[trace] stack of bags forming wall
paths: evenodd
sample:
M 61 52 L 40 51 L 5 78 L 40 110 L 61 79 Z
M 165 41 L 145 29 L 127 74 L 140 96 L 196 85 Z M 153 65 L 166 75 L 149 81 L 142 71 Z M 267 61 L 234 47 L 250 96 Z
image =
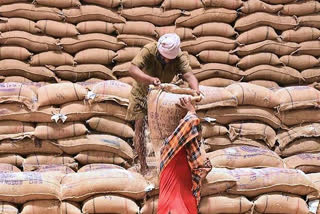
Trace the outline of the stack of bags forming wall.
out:
M 164 33 L 176 32 L 182 40 L 181 49 L 189 53 L 190 64 L 201 85 L 200 89 L 206 97 L 197 105 L 200 118 L 211 117 L 217 121 L 202 120 L 204 143 L 204 148 L 216 169 L 209 174 L 202 189 L 201 213 L 243 213 L 247 212 L 266 213 L 280 212 L 281 206 L 289 213 L 306 213 L 306 199 L 309 199 L 309 210 L 315 213 L 319 206 L 319 196 L 314 190 L 319 188 L 319 90 L 319 69 L 320 5 L 318 1 L 296 2 L 292 0 L 256 0 L 240 1 L 205 0 L 189 1 L 171 0 L 115 0 L 111 1 L 93 0 L 0 0 L 0 83 L 0 150 L 0 176 L 1 180 L 0 207 L 6 213 L 29 213 L 33 211 L 55 213 L 103 213 L 107 210 L 112 213 L 136 213 L 140 208 L 142 213 L 152 213 L 157 206 L 157 163 L 155 157 L 148 157 L 149 164 L 156 170 L 147 179 L 156 186 L 155 190 L 149 193 L 150 199 L 144 202 L 145 189 L 149 183 L 137 172 L 133 163 L 133 149 L 131 144 L 134 130 L 125 118 L 132 78 L 127 76 L 130 62 L 144 44 L 158 39 Z M 171 133 L 184 113 L 174 111 L 173 106 L 181 95 L 162 94 L 162 104 L 162 113 L 169 112 L 164 118 L 151 117 L 151 129 L 162 129 L 162 134 L 158 140 Z

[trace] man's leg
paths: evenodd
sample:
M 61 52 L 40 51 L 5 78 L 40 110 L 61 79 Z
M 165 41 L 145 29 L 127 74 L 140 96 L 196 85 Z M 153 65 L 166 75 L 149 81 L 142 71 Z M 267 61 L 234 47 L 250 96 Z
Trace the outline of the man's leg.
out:
M 138 119 L 136 120 L 135 121 L 135 129 L 134 144 L 135 150 L 138 156 L 139 161 L 141 166 L 141 174 L 145 175 L 148 167 L 146 161 L 146 147 L 145 142 L 144 123 L 144 119 Z

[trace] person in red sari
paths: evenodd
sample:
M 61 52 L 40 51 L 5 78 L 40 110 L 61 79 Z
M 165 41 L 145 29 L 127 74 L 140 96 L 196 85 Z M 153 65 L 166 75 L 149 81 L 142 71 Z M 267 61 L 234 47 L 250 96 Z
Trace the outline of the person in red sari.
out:
M 160 152 L 160 180 L 159 187 L 160 189 L 158 205 L 158 214 L 197 214 L 200 201 L 200 190 L 202 181 L 211 170 L 212 166 L 208 158 L 204 157 L 200 150 L 201 142 L 200 120 L 196 114 L 194 105 L 192 103 L 190 98 L 181 98 L 179 106 L 187 110 L 187 113 L 173 133 L 165 140 Z

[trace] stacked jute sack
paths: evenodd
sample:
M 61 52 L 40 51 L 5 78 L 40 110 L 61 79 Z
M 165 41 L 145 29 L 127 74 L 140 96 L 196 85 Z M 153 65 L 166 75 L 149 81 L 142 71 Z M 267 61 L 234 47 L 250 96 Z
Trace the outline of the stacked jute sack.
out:
M 310 124 L 303 120 L 299 121 L 299 126 L 293 127 L 283 119 L 283 116 L 296 109 L 305 109 L 312 108 L 315 112 L 319 105 L 320 92 L 312 87 L 306 86 L 287 87 L 276 90 L 271 90 L 265 87 L 247 83 L 234 83 L 227 87 L 216 87 L 200 86 L 200 90 L 205 97 L 197 104 L 198 114 L 202 121 L 204 142 L 203 147 L 206 151 L 206 155 L 211 161 L 215 169 L 209 174 L 205 181 L 201 192 L 202 198 L 200 209 L 200 213 L 244 213 L 248 212 L 263 213 L 285 212 L 290 213 L 309 213 L 306 196 L 310 199 L 319 199 L 316 183 L 319 179 L 319 169 L 318 152 L 311 145 L 320 145 L 315 138 L 317 134 L 317 123 Z M 172 133 L 179 122 L 186 112 L 176 106 L 180 97 L 191 96 L 190 91 L 168 85 L 159 90 L 152 90 L 148 97 L 148 112 L 152 143 L 156 154 L 156 158 L 150 158 L 152 164 L 158 160 L 157 153 L 163 140 Z M 149 193 L 151 197 L 142 209 L 146 214 L 157 207 L 157 191 Z M 320 201 L 316 200 L 309 205 L 317 206 Z M 154 186 L 158 186 L 158 180 L 153 178 Z M 300 142 L 307 142 L 306 146 L 302 147 Z M 314 173 L 308 178 L 305 173 Z M 307 147 L 313 150 L 303 149 Z M 298 119 L 295 114 L 294 119 Z
M 91 85 L 90 90 L 77 83 L 59 83 L 46 85 L 33 90 L 24 84 L 18 83 L 1 83 L 1 102 L 0 107 L 1 111 L 0 122 L 2 127 L 1 132 L 0 158 L 1 168 L 1 182 L 0 201 L 3 201 L 3 209 L 8 213 L 39 213 L 49 208 L 51 213 L 94 213 L 109 210 L 115 213 L 136 213 L 140 210 L 138 204 L 144 197 L 148 183 L 140 174 L 126 170 L 133 164 L 133 151 L 129 143 L 134 135 L 132 127 L 124 120 L 126 113 L 131 86 L 116 80 L 111 80 Z M 5 202 L 15 203 L 17 208 L 7 203 Z

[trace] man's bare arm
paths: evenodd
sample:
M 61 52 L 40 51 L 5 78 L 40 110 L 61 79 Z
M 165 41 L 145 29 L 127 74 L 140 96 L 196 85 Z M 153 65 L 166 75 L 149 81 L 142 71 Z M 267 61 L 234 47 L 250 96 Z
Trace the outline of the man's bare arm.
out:
M 138 82 L 148 85 L 150 84 L 159 85 L 161 83 L 159 79 L 155 77 L 150 76 L 146 74 L 138 67 L 132 64 L 131 63 L 129 70 L 129 75 L 133 78 Z
M 199 88 L 199 84 L 197 79 L 192 72 L 188 72 L 184 74 L 183 77 L 189 84 L 191 89 L 192 89 L 196 90 L 199 95 L 200 93 Z

